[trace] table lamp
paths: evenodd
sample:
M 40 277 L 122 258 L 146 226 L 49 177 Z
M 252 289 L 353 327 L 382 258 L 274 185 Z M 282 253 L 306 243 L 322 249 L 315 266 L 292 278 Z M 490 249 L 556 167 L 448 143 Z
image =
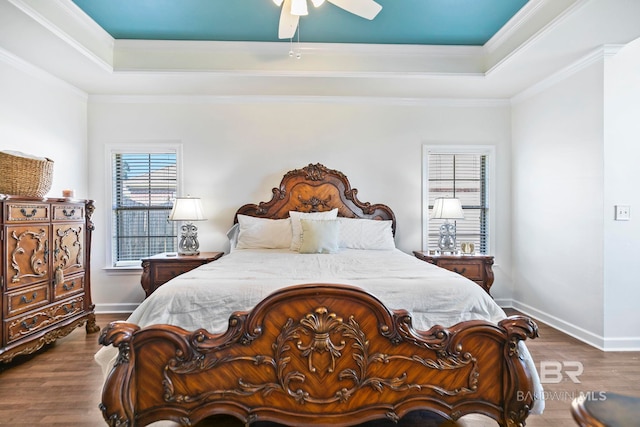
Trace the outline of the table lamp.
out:
M 464 219 L 464 216 L 460 200 L 456 198 L 436 198 L 433 206 L 431 218 L 434 219 L 443 219 L 446 221 L 440 227 L 440 232 L 438 245 L 441 251 L 455 253 L 456 249 L 456 227 L 455 222 L 450 224 L 449 219 Z
M 197 238 L 197 228 L 193 223 L 193 221 L 205 220 L 202 209 L 200 198 L 187 196 L 176 198 L 171 212 L 169 216 L 169 220 L 176 221 L 185 221 L 181 228 L 182 232 L 179 242 L 178 249 L 179 247 L 178 255 L 199 255 L 199 244 Z

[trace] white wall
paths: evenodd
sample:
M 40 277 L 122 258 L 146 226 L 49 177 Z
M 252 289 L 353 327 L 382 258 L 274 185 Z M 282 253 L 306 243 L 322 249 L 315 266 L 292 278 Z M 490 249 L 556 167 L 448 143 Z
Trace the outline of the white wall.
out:
M 640 318 L 637 314 L 637 303 L 640 293 L 634 267 L 640 255 L 640 224 L 634 216 L 628 221 L 614 221 L 614 208 L 616 204 L 639 206 L 638 180 L 634 178 L 640 156 L 638 137 L 640 133 L 640 39 L 617 52 L 615 48 L 604 48 L 600 57 L 571 75 L 550 78 L 555 84 L 541 84 L 542 89 L 518 100 L 513 106 L 513 196 L 514 306 L 604 350 L 640 349 Z
M 603 316 L 603 242 L 603 99 L 603 61 L 601 57 L 590 65 L 538 93 L 514 103 L 512 110 L 513 227 L 512 231 L 514 300 L 515 307 L 591 343 L 602 344 L 604 331 Z
M 605 284 L 604 299 L 604 314 L 605 348 L 615 349 L 633 346 L 640 350 L 640 317 L 637 313 L 637 304 L 640 299 L 640 291 L 639 280 L 634 272 L 640 256 L 640 180 L 637 176 L 640 155 L 640 38 L 624 48 L 614 56 L 605 61 L 604 97 L 605 101 L 604 118 L 605 127 L 604 140 L 604 243 L 604 280 Z M 614 221 L 614 208 L 615 204 L 631 205 L 631 221 Z
M 421 151 L 424 143 L 448 141 L 465 144 L 495 144 L 497 156 L 498 203 L 495 213 L 501 225 L 495 232 L 496 278 L 494 295 L 499 299 L 509 299 L 511 295 L 509 231 L 510 221 L 510 120 L 508 103 L 435 101 L 418 103 L 396 100 L 277 98 L 266 99 L 189 97 L 91 97 L 89 108 L 90 193 L 97 199 L 95 243 L 93 249 L 93 298 L 99 310 L 127 309 L 142 300 L 144 295 L 139 283 L 140 274 L 112 274 L 105 270 L 108 237 L 105 233 L 109 202 L 105 195 L 105 145 L 130 141 L 179 141 L 183 144 L 184 164 L 184 192 L 202 198 L 208 221 L 198 224 L 201 250 L 223 250 L 227 248 L 225 233 L 232 224 L 233 214 L 243 204 L 270 200 L 272 187 L 278 186 L 284 172 L 318 162 L 346 173 L 362 201 L 387 204 L 395 211 L 398 223 L 396 241 L 399 248 L 407 253 L 421 248 Z
M 52 186 L 48 196 L 61 198 L 63 189 L 71 188 L 76 190 L 76 197 L 88 198 L 87 183 L 87 95 L 1 50 L 0 51 L 0 150 L 16 150 L 54 160 L 54 168 Z

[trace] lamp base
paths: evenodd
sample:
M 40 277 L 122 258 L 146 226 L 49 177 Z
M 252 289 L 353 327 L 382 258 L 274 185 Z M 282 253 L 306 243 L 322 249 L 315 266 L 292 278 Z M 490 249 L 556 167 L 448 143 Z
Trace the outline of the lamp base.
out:
M 455 253 L 457 245 L 456 240 L 456 225 L 449 222 L 445 220 L 445 223 L 441 225 L 439 230 L 440 232 L 438 244 L 439 249 L 443 253 Z
M 190 222 L 185 224 L 181 228 L 182 232 L 178 246 L 178 254 L 183 256 L 196 255 L 200 254 L 199 247 L 199 243 L 197 239 L 197 228 L 194 224 Z
M 200 253 L 200 251 L 190 252 L 182 252 L 180 251 L 176 253 L 180 256 L 192 256 L 199 255 Z

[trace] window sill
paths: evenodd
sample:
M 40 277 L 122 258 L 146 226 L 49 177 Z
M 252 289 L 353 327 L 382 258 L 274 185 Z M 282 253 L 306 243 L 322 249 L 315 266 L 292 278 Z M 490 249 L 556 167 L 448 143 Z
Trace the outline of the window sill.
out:
M 143 270 L 141 266 L 129 266 L 117 267 L 109 266 L 102 269 L 102 270 L 111 275 L 122 275 L 139 274 Z

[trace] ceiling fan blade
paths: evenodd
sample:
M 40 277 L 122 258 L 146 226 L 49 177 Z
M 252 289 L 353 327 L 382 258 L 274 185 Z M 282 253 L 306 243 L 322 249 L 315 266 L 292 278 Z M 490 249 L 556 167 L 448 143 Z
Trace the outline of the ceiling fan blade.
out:
M 375 18 L 382 8 L 382 6 L 373 0 L 326 0 L 329 2 L 349 12 L 364 18 L 371 20 Z
M 291 6 L 292 0 L 284 0 L 282 7 L 279 24 L 279 28 L 278 37 L 281 39 L 292 38 L 295 34 L 299 21 L 299 16 L 291 14 Z

